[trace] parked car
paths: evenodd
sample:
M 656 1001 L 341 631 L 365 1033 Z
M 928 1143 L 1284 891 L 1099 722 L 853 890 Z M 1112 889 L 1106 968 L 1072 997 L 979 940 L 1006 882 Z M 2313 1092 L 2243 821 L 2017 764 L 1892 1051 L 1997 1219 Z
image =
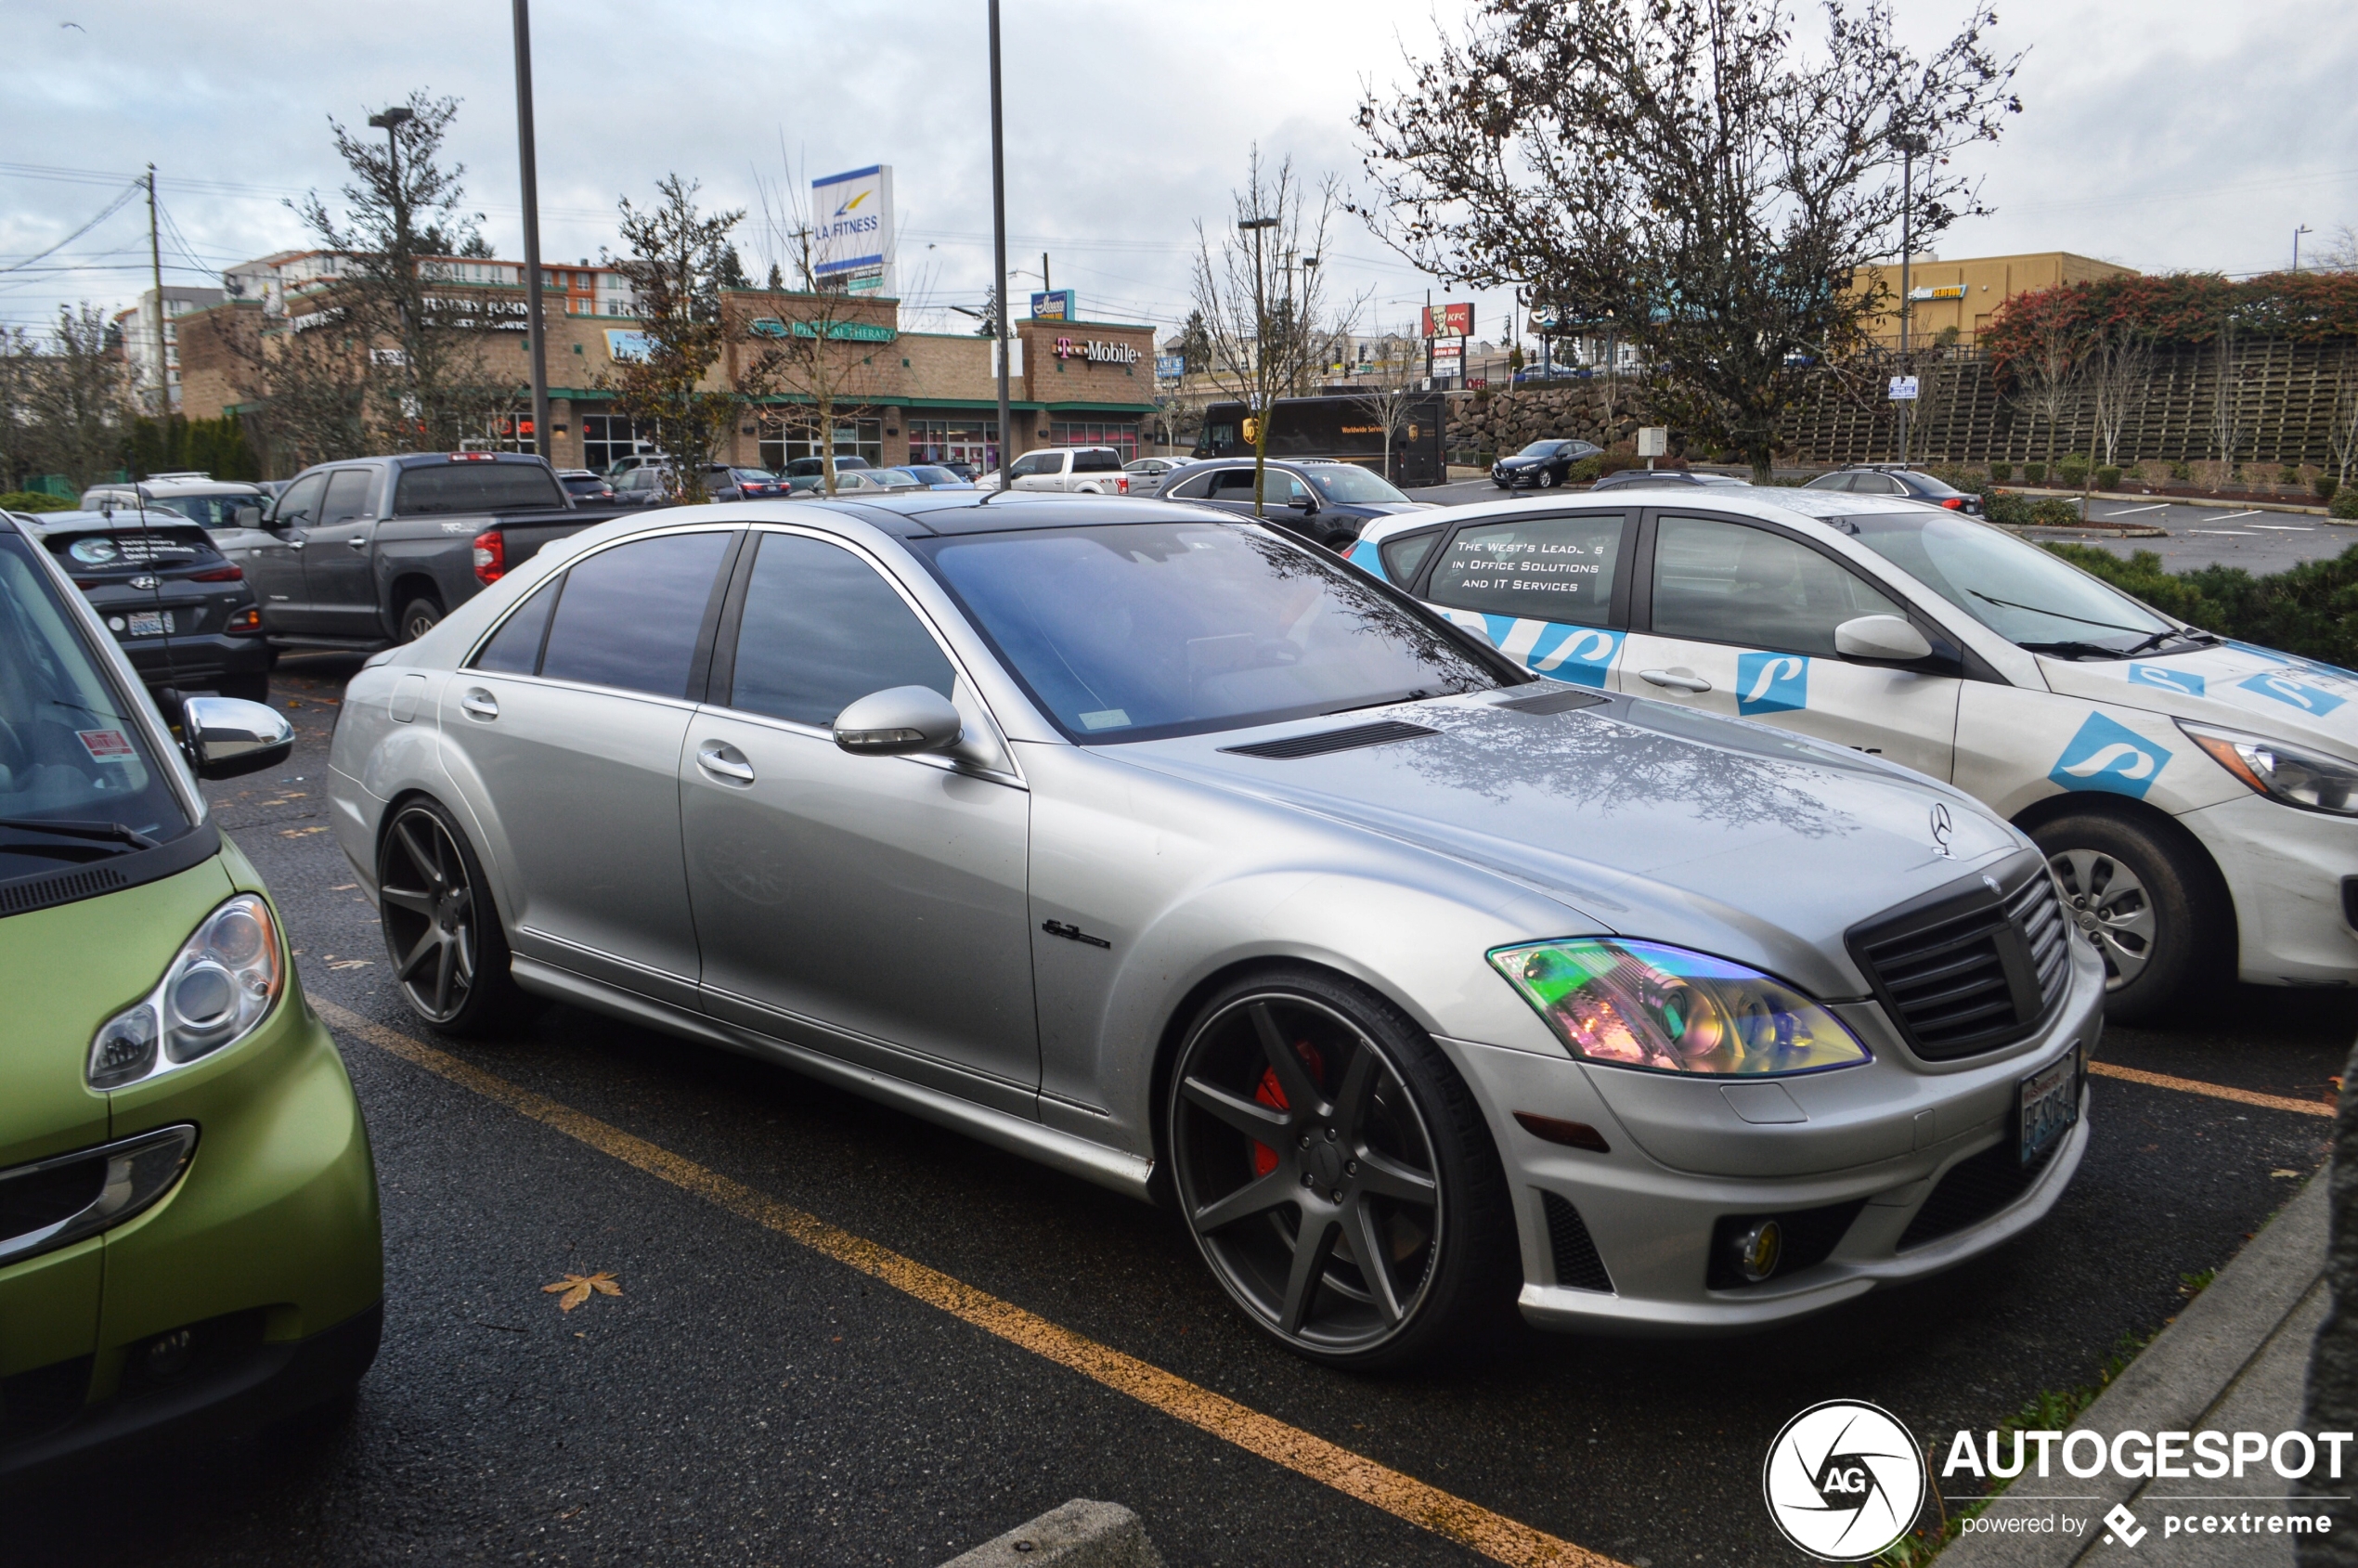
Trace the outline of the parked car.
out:
M 158 501 L 143 509 L 14 514 L 24 537 L 38 541 L 70 577 L 119 642 L 145 685 L 159 690 L 207 690 L 256 703 L 266 699 L 270 656 L 257 599 L 240 566 L 227 558 L 204 528 Z
M 890 489 L 900 491 L 928 489 L 934 487 L 912 468 L 894 466 L 874 471 L 875 476 Z
M 643 507 L 671 504 L 676 498 L 671 470 L 667 466 L 645 464 L 626 471 L 614 481 L 611 504 L 619 507 Z
M 969 477 L 962 475 L 947 465 L 913 464 L 897 471 L 913 476 L 923 487 L 937 490 L 971 490 L 977 487 Z
M 318 465 L 299 474 L 278 499 L 267 521 L 268 538 L 243 564 L 260 603 L 266 631 L 277 644 L 369 647 L 412 639 L 546 543 L 615 513 L 616 508 L 577 506 L 545 460 L 529 454 L 463 452 L 368 458 Z
M 1147 457 L 1134 460 L 1122 466 L 1132 479 L 1132 494 L 1154 495 L 1166 475 L 1182 465 L 1182 460 L 1164 457 Z
M 939 465 L 962 479 L 971 482 L 975 481 L 981 471 L 979 464 L 963 460 L 945 460 Z
M 1348 549 L 1371 519 L 1433 509 L 1431 504 L 1413 500 L 1375 473 L 1354 464 L 1322 460 L 1267 463 L 1263 489 L 1264 520 L 1335 550 Z M 1254 466 L 1250 460 L 1215 460 L 1186 464 L 1163 477 L 1160 499 L 1206 504 L 1242 517 L 1254 516 Z
M 1975 516 L 1982 515 L 1983 508 L 1979 495 L 1959 491 L 1934 476 L 1906 469 L 1876 465 L 1858 465 L 1814 477 L 1801 487 L 1813 490 L 1830 490 L 1864 496 L 1903 497 L 1925 501 Z
M 761 468 L 712 463 L 703 472 L 703 485 L 706 499 L 715 501 L 746 500 L 784 496 L 787 492 L 785 481 L 780 476 Z
M 779 522 L 717 506 L 615 522 L 564 542 L 353 680 L 334 739 L 329 818 L 410 978 L 399 992 L 429 1028 L 469 1033 L 522 989 L 768 1058 L 1142 1199 L 1165 1187 L 1211 1273 L 1249 1322 L 1299 1354 L 1346 1367 L 1394 1364 L 1465 1341 L 1511 1301 L 1545 1327 L 1673 1332 L 1767 1326 L 1950 1266 L 2023 1231 L 2054 1204 L 2087 1146 L 2082 1082 L 2104 991 L 2094 951 L 2070 939 L 2039 851 L 1969 796 L 1846 748 L 1545 679 L 1319 550 L 1201 508 L 1121 498 L 913 494 L 799 504 Z M 2006 956 L 1987 1011 L 1953 1017 L 1920 966 L 1927 930 Z M 423 914 L 430 881 L 479 915 L 452 928 Z M 924 931 L 924 984 L 899 962 Z
M 2358 675 L 2217 637 L 2166 616 L 2006 532 L 1922 501 L 1794 488 L 1606 498 L 1569 497 L 1556 509 L 1462 509 L 1372 529 L 1354 557 L 1554 678 L 1775 726 L 1884 757 L 1968 791 L 2032 837 L 2052 861 L 2075 926 L 2102 951 L 2116 1017 L 2150 1017 L 2229 975 L 2258 985 L 2358 985 Z
M 1519 452 L 1500 459 L 1492 465 L 1491 477 L 1500 488 L 1536 487 L 1544 490 L 1566 484 L 1571 465 L 1582 460 L 1601 455 L 1601 448 L 1588 442 L 1567 438 L 1550 438 L 1532 442 Z
M 161 504 L 203 527 L 215 546 L 227 559 L 242 566 L 253 548 L 266 541 L 260 521 L 272 503 L 272 494 L 261 484 L 214 480 L 207 473 L 184 472 L 157 474 L 140 482 L 96 486 L 84 491 L 79 505 L 85 512 L 136 510 L 143 501 Z
M 791 460 L 782 472 L 791 493 L 799 494 L 813 490 L 824 491 L 824 463 L 820 457 L 807 457 Z M 838 455 L 833 461 L 836 475 L 870 470 L 872 466 L 865 459 L 853 455 Z
M 637 468 L 647 466 L 667 466 L 673 461 L 671 455 L 642 444 L 637 450 L 611 461 L 604 472 L 604 476 L 618 486 L 622 477 Z
M 1128 494 L 1132 481 L 1123 469 L 1118 449 L 1108 447 L 1043 447 L 1017 457 L 1008 470 L 1008 483 L 1014 490 L 1110 495 Z
M 610 503 L 615 493 L 614 485 L 606 478 L 588 469 L 568 469 L 558 471 L 558 476 L 569 495 L 577 501 L 594 504 Z
M 339 1399 L 365 1374 L 378 1348 L 383 1288 L 377 1187 L 361 1113 L 336 1046 L 304 1000 L 290 944 L 267 889 L 212 816 L 196 783 L 283 764 L 293 741 L 284 716 L 253 703 L 192 696 L 181 713 L 188 766 L 135 672 L 45 540 L 0 516 L 0 991 L 7 1015 L 0 1094 L 0 1485 L 30 1485 L 69 1464 L 112 1463 L 120 1475 L 154 1460 L 118 1458 L 126 1442 L 163 1438 L 181 1455 Z
M 1629 468 L 1604 474 L 1590 486 L 1592 491 L 1639 486 L 1690 486 L 1750 487 L 1748 480 L 1709 472 L 1678 469 L 1655 469 Z

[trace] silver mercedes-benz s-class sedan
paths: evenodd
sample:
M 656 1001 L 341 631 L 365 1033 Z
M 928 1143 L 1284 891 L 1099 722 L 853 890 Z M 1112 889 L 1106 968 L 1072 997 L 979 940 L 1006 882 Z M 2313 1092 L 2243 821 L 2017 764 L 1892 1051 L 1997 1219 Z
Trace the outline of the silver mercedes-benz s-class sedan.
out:
M 2061 920 L 2049 871 L 2028 841 L 1963 794 L 1869 758 L 1748 724 L 1540 680 L 1354 567 L 1259 525 L 1155 500 L 923 492 L 887 499 L 689 508 L 606 524 L 558 543 L 352 681 L 333 740 L 333 823 L 372 897 L 408 1004 L 454 1034 L 504 1027 L 527 992 L 774 1060 L 1180 1212 L 1218 1281 L 1251 1320 L 1301 1354 L 1345 1367 L 1394 1364 L 1477 1332 L 1509 1302 L 1549 1327 L 1670 1332 L 1765 1325 L 1953 1264 L 2035 1224 L 2066 1186 L 2086 1145 L 2085 1065 L 2100 1027 L 2103 967 Z

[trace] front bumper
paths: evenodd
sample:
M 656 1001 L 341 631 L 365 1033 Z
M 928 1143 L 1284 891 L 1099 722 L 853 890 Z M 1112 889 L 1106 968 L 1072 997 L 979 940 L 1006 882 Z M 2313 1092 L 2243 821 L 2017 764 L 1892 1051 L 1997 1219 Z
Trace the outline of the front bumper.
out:
M 2077 943 L 2072 989 L 2045 1027 L 2023 1044 L 1957 1063 L 1916 1063 L 1893 1038 L 1860 1030 L 1878 1057 L 1846 1089 L 1872 1088 L 1873 1112 L 1795 1097 L 1812 1120 L 1786 1124 L 1744 1124 L 1711 1173 L 1648 1153 L 1639 1137 L 1665 1140 L 1619 1118 L 1594 1080 L 1617 1071 L 1534 1052 L 1445 1041 L 1488 1115 L 1514 1197 L 1526 1279 L 1518 1302 L 1526 1319 L 1545 1328 L 1634 1335 L 1677 1335 L 1758 1328 L 1814 1313 L 1877 1288 L 1937 1273 L 1996 1247 L 2040 1222 L 2068 1186 L 2089 1141 L 2089 1100 L 2082 1082 L 2078 1123 L 2028 1169 L 2013 1159 L 2016 1084 L 2100 1037 L 2104 975 L 2093 950 Z M 1715 1276 L 1712 1261 L 1723 1221 L 1766 1215 L 1786 1216 L 1792 1265 L 1756 1285 Z M 1612 1147 L 1604 1155 L 1537 1139 L 1515 1121 L 1516 1110 L 1591 1126 Z M 1820 1216 L 1821 1246 L 1805 1249 L 1794 1216 Z M 1872 1005 L 1839 1009 L 1855 1028 Z M 1717 1085 L 1694 1084 L 1710 1104 L 1717 1110 Z
M 2343 880 L 2358 876 L 2358 820 L 2303 810 L 2250 793 L 2181 815 L 2177 820 L 2199 839 L 2223 875 L 2238 925 L 2238 978 L 2256 984 L 2333 986 L 2358 985 L 2358 930 L 2353 930 L 2344 904 Z

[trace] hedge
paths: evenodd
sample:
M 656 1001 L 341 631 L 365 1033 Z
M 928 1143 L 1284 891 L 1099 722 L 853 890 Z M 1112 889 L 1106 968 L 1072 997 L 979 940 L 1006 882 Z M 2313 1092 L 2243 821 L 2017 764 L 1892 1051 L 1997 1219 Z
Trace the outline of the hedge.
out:
M 29 512 L 41 512 L 75 510 L 78 504 L 76 500 L 42 492 L 20 490 L 0 494 L 0 511 Z
M 2093 546 L 2052 542 L 2047 549 L 2166 614 L 2227 637 L 2343 667 L 2358 667 L 2358 545 L 2335 559 L 2304 564 L 2282 573 L 2258 577 L 2240 568 L 2214 566 L 2185 573 L 2168 573 L 2157 553 L 2140 550 L 2126 560 Z

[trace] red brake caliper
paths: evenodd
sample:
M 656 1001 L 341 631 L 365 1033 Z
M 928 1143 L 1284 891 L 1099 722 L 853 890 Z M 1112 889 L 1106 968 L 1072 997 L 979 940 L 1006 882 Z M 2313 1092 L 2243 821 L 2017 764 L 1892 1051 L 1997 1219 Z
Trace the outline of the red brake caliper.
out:
M 1252 1097 L 1256 1102 L 1279 1110 L 1289 1108 L 1289 1103 L 1273 1068 L 1266 1067 Z M 1265 1176 L 1276 1167 L 1277 1156 L 1275 1150 L 1257 1141 L 1252 1145 L 1251 1159 L 1255 1176 Z M 1315 1047 L 1305 1040 L 1296 1042 L 1294 1049 L 1315 1082 L 1323 1077 L 1323 1060 Z

